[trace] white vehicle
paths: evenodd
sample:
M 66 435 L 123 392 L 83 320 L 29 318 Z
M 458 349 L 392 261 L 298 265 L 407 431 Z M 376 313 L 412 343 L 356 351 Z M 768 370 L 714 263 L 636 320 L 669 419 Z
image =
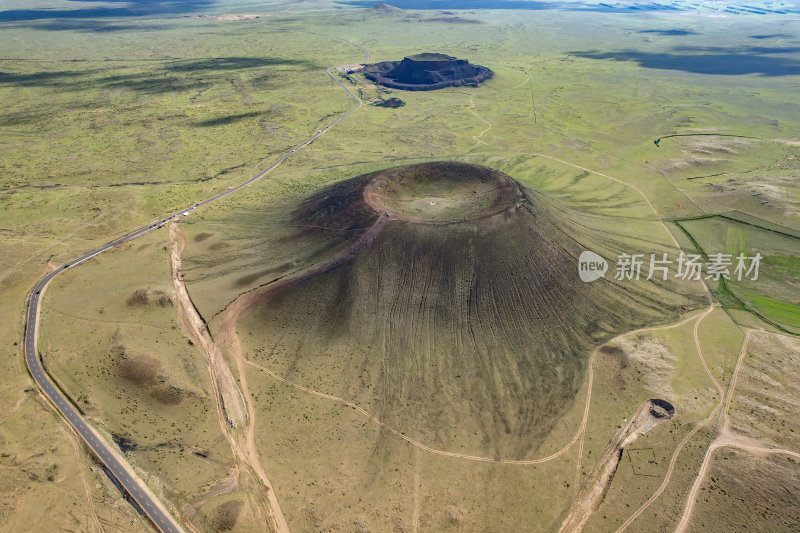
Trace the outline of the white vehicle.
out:
M 190 214 L 189 211 L 186 211 L 181 214 L 184 216 L 188 216 Z

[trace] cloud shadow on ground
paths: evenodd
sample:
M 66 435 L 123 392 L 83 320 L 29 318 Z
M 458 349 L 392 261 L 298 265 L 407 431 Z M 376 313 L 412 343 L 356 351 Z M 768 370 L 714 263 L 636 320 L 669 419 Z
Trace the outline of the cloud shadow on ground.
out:
M 576 57 L 599 60 L 609 60 L 623 62 L 633 61 L 644 68 L 681 71 L 700 74 L 725 75 L 739 75 L 756 74 L 767 77 L 800 75 L 800 61 L 786 57 L 777 57 L 765 54 L 787 53 L 797 50 L 781 49 L 777 52 L 769 48 L 757 48 L 733 49 L 714 48 L 713 52 L 699 53 L 707 49 L 684 47 L 678 51 L 691 53 L 644 52 L 633 50 L 625 50 L 610 52 L 604 52 L 595 50 L 570 52 Z
M 68 91 L 77 91 L 89 89 L 127 89 L 146 94 L 155 94 L 173 91 L 180 92 L 208 86 L 208 77 L 210 73 L 221 74 L 275 66 L 303 66 L 309 68 L 320 68 L 310 61 L 264 57 L 219 57 L 217 58 L 199 58 L 186 60 L 164 59 L 157 68 L 147 68 L 143 71 L 121 71 L 117 68 L 94 68 L 83 70 L 63 70 L 32 72 L 0 72 L 0 86 L 23 87 L 48 87 Z
M 216 3 L 215 0 L 174 0 L 170 1 L 148 0 L 111 0 L 102 2 L 104 4 L 122 3 L 124 7 L 109 6 L 105 5 L 96 7 L 84 7 L 73 9 L 13 9 L 0 11 L 0 22 L 19 22 L 45 20 L 122 18 L 141 17 L 160 15 L 171 15 L 198 12 Z M 95 2 L 100 0 L 88 0 L 80 4 Z
M 683 29 L 655 29 L 641 30 L 637 33 L 644 34 L 655 34 L 665 36 L 678 36 L 699 35 L 695 31 Z
M 255 118 L 263 114 L 263 111 L 252 111 L 238 114 L 223 116 L 196 122 L 193 123 L 194 126 L 203 127 L 211 127 L 229 125 L 248 118 Z

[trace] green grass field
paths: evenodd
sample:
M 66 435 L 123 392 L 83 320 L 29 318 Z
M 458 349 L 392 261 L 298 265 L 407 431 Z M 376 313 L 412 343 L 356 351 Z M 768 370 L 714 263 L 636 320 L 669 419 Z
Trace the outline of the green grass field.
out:
M 742 222 L 725 215 L 681 220 L 675 222 L 693 240 L 693 247 L 707 258 L 716 253 L 730 254 L 733 263 L 729 271 L 730 279 L 717 282 L 712 287 L 722 302 L 731 310 L 739 309 L 751 312 L 759 318 L 784 331 L 791 332 L 799 331 L 800 302 L 795 295 L 800 279 L 796 266 L 800 258 L 800 237 L 795 236 L 790 228 L 774 227 L 768 223 L 760 223 L 758 219 L 750 217 Z M 755 270 L 748 275 L 746 270 L 742 272 L 741 280 L 735 271 L 736 259 L 740 253 L 750 259 L 760 253 L 761 257 L 757 280 Z

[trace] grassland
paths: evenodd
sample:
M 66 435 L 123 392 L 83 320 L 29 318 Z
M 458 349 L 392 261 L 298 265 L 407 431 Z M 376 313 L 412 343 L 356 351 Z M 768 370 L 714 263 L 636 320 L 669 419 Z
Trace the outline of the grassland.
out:
M 795 337 L 770 334 L 759 334 L 753 336 L 737 382 L 737 389 L 731 404 L 731 428 L 745 435 L 761 439 L 787 449 L 796 449 L 800 440 L 800 429 L 795 418 L 791 414 L 800 396 L 794 376 L 799 372 L 795 356 L 798 344 Z
M 237 480 L 238 467 L 219 423 L 205 358 L 183 335 L 177 322 L 177 308 L 172 289 L 167 235 L 163 232 L 148 237 L 129 247 L 106 254 L 94 265 L 93 276 L 82 276 L 80 270 L 60 278 L 51 286 L 42 315 L 43 335 L 39 344 L 47 369 L 56 376 L 61 387 L 107 440 L 117 443 L 134 466 L 144 473 L 153 490 L 164 497 L 176 512 L 193 515 L 193 521 L 200 530 L 212 532 L 213 512 L 210 502 L 202 506 L 207 494 L 220 484 L 228 486 L 225 493 L 234 495 L 248 485 L 245 479 Z M 94 275 L 119 276 L 114 286 L 96 287 Z M 251 521 L 258 518 L 248 509 Z M 233 474 L 233 484 L 224 482 Z M 79 330 L 86 336 L 69 334 Z M 73 340 L 60 341 L 64 336 Z
M 30 384 L 20 360 L 21 314 L 26 291 L 46 269 L 158 215 L 183 208 L 253 174 L 263 158 L 292 144 L 298 136 L 318 127 L 318 120 L 349 105 L 346 96 L 328 85 L 303 50 L 311 50 L 317 37 L 309 34 L 294 54 L 277 35 L 270 44 L 287 54 L 284 62 L 240 39 L 256 56 L 248 56 L 242 45 L 227 44 L 236 56 L 226 57 L 207 34 L 219 30 L 222 38 L 231 25 L 213 20 L 177 20 L 156 31 L 147 23 L 134 22 L 122 40 L 101 31 L 89 42 L 77 23 L 74 30 L 53 30 L 45 23 L 3 25 L 4 42 L 16 43 L 13 60 L 4 57 L 0 87 L 3 102 L 14 102 L 13 108 L 4 106 L 0 139 L 2 146 L 2 273 L 4 317 L 3 337 L 11 348 L 4 363 L 3 397 L 16 400 Z M 9 439 L 3 486 L 4 501 L 18 502 L 4 509 L 3 526 L 30 520 L 42 496 L 50 490 L 55 514 L 39 513 L 42 523 L 72 525 L 75 519 L 59 511 L 73 506 L 87 507 L 79 476 L 58 476 L 54 483 L 41 478 L 22 486 L 16 479 L 34 468 L 19 461 L 15 437 Z M 173 446 L 142 451 L 137 463 L 156 476 L 159 464 L 168 465 L 163 476 L 169 483 L 177 506 L 185 503 L 186 495 L 201 491 L 203 480 L 181 480 L 182 465 L 212 478 L 225 469 L 219 466 L 208 469 L 189 466 Z M 16 413 L 29 412 L 36 434 L 24 447 L 27 453 L 45 452 L 44 442 L 63 440 L 60 432 L 50 439 L 52 419 L 37 402 Z M 111 365 L 101 376 L 98 406 L 106 406 L 125 419 L 127 396 L 116 399 L 113 387 L 125 385 Z M 110 524 L 132 519 L 133 509 L 125 503 L 117 510 L 112 491 L 103 496 L 94 495 Z M 76 397 L 87 392 L 83 374 L 70 375 L 80 362 L 63 373 Z M 88 304 L 89 311 L 71 325 L 82 331 L 102 305 Z M 17 434 L 20 427 L 12 415 L 2 423 L 9 435 Z M 86 473 L 91 486 L 108 481 L 101 472 Z M 341 55 L 331 62 L 354 59 L 349 47 L 340 43 Z M 96 329 L 105 349 L 111 343 L 108 328 Z M 139 404 L 154 402 L 150 390 L 134 396 Z M 330 98 L 318 112 L 308 110 L 320 103 L 327 91 Z M 38 45 L 30 48 L 26 37 L 37 34 Z M 113 296 L 123 312 L 126 295 Z M 103 419 L 123 435 L 127 429 Z M 185 405 L 186 413 L 203 410 Z M 94 294 L 92 282 L 83 296 Z M 170 59 L 164 59 L 164 49 L 170 48 Z M 184 386 L 200 380 L 187 377 Z M 79 515 L 76 523 L 85 523 L 85 514 Z M 182 36 L 190 39 L 174 46 Z M 53 493 L 53 486 L 67 486 Z M 68 303 L 59 310 L 75 308 Z
M 800 397 L 794 383 L 798 368 L 793 356 L 797 350 L 797 337 L 760 332 L 753 333 L 739 372 L 729 411 L 731 431 L 746 438 L 743 445 L 731 444 L 716 449 L 711 460 L 711 467 L 700 488 L 690 530 L 699 531 L 713 523 L 730 530 L 791 531 L 797 527 L 797 504 L 793 498 L 798 458 L 790 453 L 797 449 L 799 429 L 790 413 Z M 747 502 L 750 512 L 741 515 L 733 510 L 742 502 Z M 748 446 L 757 445 L 761 450 L 749 450 Z
M 727 531 L 794 531 L 800 524 L 800 517 L 797 512 L 799 504 L 794 497 L 797 493 L 795 472 L 797 467 L 796 461 L 779 456 L 759 457 L 736 449 L 724 449 L 716 452 L 709 480 L 703 489 L 691 531 L 704 531 L 710 527 L 721 528 Z M 747 502 L 748 513 L 730 512 L 743 502 Z
M 184 208 L 244 180 L 352 104 L 323 71 L 326 66 L 362 62 L 366 46 L 372 61 L 394 60 L 421 51 L 443 52 L 491 67 L 495 78 L 476 88 L 453 88 L 426 94 L 381 90 L 353 74 L 350 81 L 365 101 L 396 96 L 406 105 L 394 109 L 365 105 L 261 182 L 191 215 L 182 225 L 190 237 L 183 261 L 191 297 L 216 334 L 226 307 L 241 295 L 334 258 L 347 243 L 331 247 L 329 236 L 299 231 L 291 211 L 308 197 L 345 179 L 397 165 L 449 159 L 484 165 L 517 179 L 579 245 L 611 259 L 619 253 L 673 253 L 677 251 L 659 218 L 737 211 L 797 231 L 798 110 L 789 97 L 796 87 L 796 53 L 775 39 L 754 42 L 743 36 L 773 34 L 777 18 L 729 18 L 713 22 L 665 13 L 624 19 L 605 13 L 476 11 L 468 16 L 484 24 L 427 20 L 434 15 L 335 9 L 325 1 L 290 5 L 215 3 L 190 8 L 156 3 L 135 16 L 98 14 L 61 20 L 30 14 L 0 21 L 4 48 L 0 72 L 0 280 L 2 396 L 13 408 L 0 419 L 0 528 L 95 529 L 90 502 L 103 527 L 145 528 L 80 448 L 76 452 L 33 391 L 19 354 L 25 293 L 46 270 L 157 216 Z M 677 405 L 677 415 L 627 452 L 604 503 L 586 527 L 593 531 L 613 530 L 657 490 L 673 457 L 677 466 L 665 491 L 634 524 L 636 530 L 660 530 L 672 523 L 714 429 L 698 431 L 677 457 L 674 450 L 720 400 L 697 357 L 693 322 L 678 328 L 623 337 L 595 359 L 595 385 L 583 445 L 540 465 L 504 465 L 437 456 L 410 444 L 346 405 L 306 394 L 250 364 L 244 368 L 257 412 L 257 448 L 293 530 L 479 531 L 556 528 L 616 430 L 649 397 L 666 397 Z M 256 530 L 264 512 L 246 475 L 230 471 L 236 465 L 214 412 L 205 363 L 176 327 L 175 309 L 158 303 L 172 297 L 166 236 L 158 234 L 92 261 L 58 280 L 47 292 L 41 347 L 50 370 L 101 431 L 135 440 L 130 459 L 174 508 L 193 514 L 192 523 L 202 531 L 218 529 L 236 515 L 235 531 Z M 512 443 L 503 432 L 487 437 L 468 424 L 470 388 L 449 375 L 451 387 L 423 387 L 412 361 L 386 389 L 411 390 L 426 409 L 395 411 L 393 423 L 405 433 L 450 449 L 534 458 L 556 452 L 576 434 L 586 401 L 589 344 L 580 347 L 584 362 L 568 371 L 572 394 L 533 444 Z M 310 360 L 301 332 L 310 322 L 290 302 L 265 325 L 250 317 L 239 331 L 248 358 L 271 348 L 281 320 L 294 319 L 291 354 L 259 361 L 288 378 L 373 408 L 381 402 L 366 393 L 381 384 L 373 352 L 352 350 L 341 338 L 325 363 Z M 793 323 L 797 249 L 761 230 L 706 219 L 686 224 L 703 249 L 764 254 L 764 283 L 731 288 L 745 306 L 727 306 L 741 324 L 762 325 L 749 308 L 789 329 Z M 720 309 L 698 325 L 699 341 L 714 378 L 726 386 L 742 335 Z M 636 324 L 663 325 L 706 304 L 700 284 L 670 282 L 615 287 L 667 300 Z M 738 422 L 734 422 L 792 447 L 791 432 L 776 420 Z M 696 509 L 700 525 L 737 513 L 717 494 Z M 759 396 L 757 412 L 782 408 L 788 423 L 796 398 L 787 381 L 785 397 Z M 769 360 L 742 378 L 749 399 L 773 368 L 787 368 Z M 447 338 L 419 319 L 422 343 L 441 353 Z M 712 476 L 726 481 L 725 491 L 756 502 L 759 494 L 730 486 L 732 468 Z M 219 20 L 213 16 L 257 10 L 259 19 Z M 340 281 L 360 292 L 363 269 Z M 787 480 L 797 467 L 762 465 Z M 498 400 L 512 426 L 513 397 Z M 780 33 L 797 37 L 797 23 L 783 20 Z M 739 456 L 728 460 L 749 472 L 759 467 Z M 320 294 L 307 290 L 304 307 L 314 309 Z M 381 265 L 402 252 L 386 246 Z M 144 288 L 147 304 L 127 303 Z M 681 244 L 693 246 L 687 237 L 670 226 Z M 346 366 L 347 357 L 360 357 L 364 366 Z M 711 56 L 723 71 L 706 72 Z
M 749 217 L 740 222 L 734 213 L 729 216 L 725 215 L 675 221 L 677 225 L 692 239 L 695 251 L 707 258 L 714 254 L 730 254 L 733 263 L 729 271 L 730 279 L 721 279 L 717 282 L 712 282 L 713 288 L 722 302 L 730 309 L 743 309 L 752 312 L 761 319 L 782 331 L 795 332 L 800 331 L 800 301 L 796 296 L 800 281 L 796 267 L 800 257 L 800 239 L 791 228 L 778 227 Z M 752 272 L 748 275 L 735 274 L 736 259 L 740 254 L 752 259 L 758 253 L 761 257 L 758 273 Z

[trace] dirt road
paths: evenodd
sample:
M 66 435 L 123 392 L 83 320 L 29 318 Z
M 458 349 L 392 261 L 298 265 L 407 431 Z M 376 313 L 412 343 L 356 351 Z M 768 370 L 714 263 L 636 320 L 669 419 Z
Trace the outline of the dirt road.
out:
M 625 448 L 662 423 L 672 418 L 674 408 L 662 400 L 647 400 L 637 411 L 623 427 L 618 431 L 607 450 L 599 462 L 591 478 L 596 480 L 580 496 L 573 505 L 572 509 L 559 530 L 560 533 L 581 531 L 595 510 L 601 505 L 610 487 Z M 670 411 L 666 411 L 661 405 L 669 406 Z
M 177 222 L 172 222 L 169 228 L 169 233 L 172 244 L 172 251 L 171 256 L 173 285 L 178 297 L 179 320 L 186 334 L 201 350 L 208 358 L 210 372 L 218 405 L 227 422 L 231 427 L 236 428 L 243 425 L 247 419 L 244 401 L 233 376 L 211 335 L 204 320 L 194 305 L 183 280 L 183 274 L 181 266 L 181 256 L 185 243 L 185 238 Z
M 694 328 L 694 338 L 698 356 L 708 376 L 717 389 L 720 395 L 719 401 L 707 418 L 696 425 L 681 441 L 674 452 L 662 483 L 650 498 L 619 527 L 616 533 L 620 533 L 632 524 L 664 491 L 668 485 L 674 472 L 679 455 L 685 446 L 694 436 L 698 432 L 713 422 L 722 408 L 725 400 L 724 391 L 721 386 L 711 373 L 703 356 L 702 349 L 700 345 L 698 333 L 699 324 L 714 308 L 713 304 L 697 321 Z M 748 338 L 746 335 L 739 356 L 740 362 L 746 350 Z
M 247 472 L 255 476 L 257 485 L 263 486 L 264 495 L 269 504 L 269 514 L 278 533 L 290 533 L 289 527 L 278 501 L 273 488 L 260 462 L 253 439 L 254 413 L 251 404 L 244 399 L 249 396 L 242 366 L 239 364 L 240 378 L 245 394 L 240 391 L 218 345 L 213 339 L 204 320 L 193 304 L 184 282 L 181 267 L 181 256 L 185 243 L 185 237 L 179 227 L 178 222 L 172 222 L 169 228 L 172 250 L 171 256 L 173 283 L 178 296 L 179 321 L 185 333 L 203 352 L 209 360 L 209 369 L 222 431 L 228 439 L 235 457 L 248 467 Z M 234 429 L 242 428 L 245 438 L 230 433 L 227 426 Z
M 700 489 L 711 465 L 714 453 L 717 449 L 725 447 L 736 448 L 755 455 L 765 456 L 771 454 L 779 454 L 788 455 L 800 460 L 800 453 L 785 449 L 770 447 L 766 443 L 741 435 L 733 433 L 724 428 L 709 446 L 695 481 L 688 495 L 686 506 L 674 533 L 685 533 L 691 522 L 691 519 Z
M 785 449 L 770 446 L 766 443 L 746 436 L 734 433 L 729 429 L 730 423 L 729 414 L 730 404 L 735 392 L 735 387 L 739 371 L 744 358 L 752 331 L 748 329 L 741 352 L 732 376 L 728 394 L 725 400 L 721 428 L 717 436 L 707 450 L 701 467 L 689 493 L 685 507 L 675 531 L 677 533 L 684 533 L 689 526 L 700 489 L 706 477 L 713 459 L 714 452 L 718 449 L 724 447 L 730 447 L 740 449 L 755 455 L 784 454 L 800 459 L 800 453 Z

